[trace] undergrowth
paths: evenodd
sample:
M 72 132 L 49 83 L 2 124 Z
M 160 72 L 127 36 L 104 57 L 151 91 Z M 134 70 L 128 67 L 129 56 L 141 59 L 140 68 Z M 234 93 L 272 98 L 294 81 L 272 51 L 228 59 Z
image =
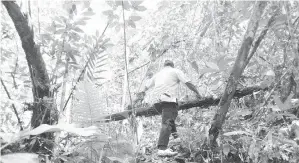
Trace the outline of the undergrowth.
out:
M 182 141 L 176 144 L 169 143 L 170 148 L 184 154 L 184 161 L 205 163 L 206 162 L 234 162 L 263 163 L 270 162 L 274 163 L 289 162 L 298 162 L 299 154 L 298 142 L 299 130 L 299 122 L 297 117 L 284 111 L 278 111 L 268 106 L 264 107 L 265 113 L 253 116 L 254 111 L 261 109 L 258 105 L 249 108 L 245 104 L 238 101 L 234 101 L 227 116 L 224 127 L 217 141 L 217 147 L 211 149 L 209 143 L 209 133 L 210 123 L 215 113 L 216 107 L 206 108 L 194 108 L 184 111 L 179 111 L 179 115 L 176 121 L 178 133 Z M 109 135 L 110 140 L 102 143 L 99 139 L 93 138 L 87 139 L 76 145 L 70 153 L 86 158 L 89 162 L 97 162 L 100 160 L 105 163 L 114 162 L 170 162 L 175 160 L 175 158 L 169 157 L 163 158 L 156 156 L 157 148 L 157 141 L 160 130 L 161 122 L 161 116 L 156 116 L 152 117 L 141 117 L 137 118 L 139 137 L 139 144 L 135 146 L 133 142 L 134 138 L 129 121 L 115 122 L 107 124 L 101 124 L 103 131 Z M 70 162 L 77 162 L 73 159 L 66 159 Z

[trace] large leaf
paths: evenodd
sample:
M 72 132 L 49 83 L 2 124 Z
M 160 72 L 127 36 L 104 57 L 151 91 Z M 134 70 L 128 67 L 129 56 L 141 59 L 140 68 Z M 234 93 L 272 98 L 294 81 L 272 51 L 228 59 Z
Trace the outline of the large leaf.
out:
M 21 137 L 23 137 L 31 135 L 38 135 L 47 132 L 55 132 L 64 131 L 75 134 L 81 136 L 87 136 L 98 135 L 100 134 L 99 129 L 95 126 L 91 126 L 87 128 L 77 128 L 70 124 L 65 124 L 51 125 L 43 124 L 38 127 L 30 131 L 26 132 L 20 134 Z
M 283 25 L 286 23 L 287 19 L 287 15 L 285 14 L 283 14 L 276 17 L 276 18 L 273 26 L 277 28 L 278 26 Z
M 101 12 L 105 15 L 109 16 L 113 15 L 113 10 L 108 10 Z
M 246 131 L 233 131 L 231 132 L 227 132 L 222 135 L 226 136 L 239 135 L 246 135 L 251 136 L 252 134 Z
M 39 158 L 37 154 L 31 153 L 12 153 L 14 154 L 9 154 L 1 156 L 0 162 L 7 163 L 39 163 Z
M 65 29 L 60 29 L 56 30 L 55 34 L 63 34 L 65 31 Z
M 139 16 L 130 16 L 129 19 L 133 21 L 137 21 L 141 19 L 141 17 Z
M 118 32 L 120 31 L 121 27 L 120 23 L 119 25 L 118 23 L 115 27 L 115 31 Z
M 131 7 L 129 3 L 127 2 L 129 1 L 123 1 L 123 5 L 124 9 L 129 11 Z
M 141 0 L 137 0 L 139 1 L 130 1 L 130 2 L 134 8 L 135 7 L 136 7 L 140 5 L 143 1 Z
M 86 16 L 92 16 L 96 14 L 91 10 L 90 10 L 88 11 L 87 11 L 83 13 L 85 17 Z
M 146 9 L 146 7 L 142 6 L 138 6 L 133 8 L 136 10 L 141 11 L 145 11 Z
M 198 73 L 199 73 L 199 69 L 197 64 L 196 61 L 192 61 L 194 62 L 191 62 L 191 65 L 194 70 Z
M 295 94 L 290 94 L 287 99 L 286 99 L 284 103 L 281 101 L 279 96 L 277 95 L 279 94 L 275 94 L 273 98 L 276 104 L 279 108 L 279 109 L 283 110 L 287 110 L 293 107 L 292 104 L 292 98 L 294 95 Z
M 76 28 L 73 28 L 73 30 L 80 33 L 84 33 L 84 31 L 78 27 L 74 27 Z
M 215 70 L 219 70 L 219 67 L 217 66 L 218 65 L 213 62 L 206 62 L 206 66 Z
M 73 24 L 78 25 L 86 25 L 86 21 L 81 19 L 80 19 L 74 22 L 76 23 Z
M 132 28 L 136 28 L 136 26 L 134 22 L 135 21 L 129 20 L 128 23 L 128 25 L 132 27 Z
M 216 70 L 211 68 L 204 68 L 199 71 L 201 75 L 202 74 L 209 73 L 216 72 Z

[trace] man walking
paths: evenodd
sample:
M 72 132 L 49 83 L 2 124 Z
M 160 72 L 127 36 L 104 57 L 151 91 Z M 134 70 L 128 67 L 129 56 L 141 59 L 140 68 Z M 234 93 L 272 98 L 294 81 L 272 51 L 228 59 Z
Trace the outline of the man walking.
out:
M 171 60 L 166 60 L 164 64 L 164 68 L 154 75 L 151 79 L 149 83 L 145 86 L 143 90 L 139 95 L 144 97 L 145 93 L 149 88 L 154 87 L 154 93 L 156 98 L 155 101 L 155 107 L 162 107 L 162 126 L 159 137 L 158 144 L 158 156 L 173 156 L 177 154 L 177 152 L 173 152 L 167 148 L 169 141 L 169 136 L 172 135 L 175 139 L 178 137 L 175 124 L 175 120 L 178 114 L 178 99 L 177 99 L 179 83 L 181 82 L 185 84 L 189 89 L 196 93 L 197 97 L 201 98 L 200 94 L 196 88 L 184 74 L 181 70 L 174 68 L 174 64 Z

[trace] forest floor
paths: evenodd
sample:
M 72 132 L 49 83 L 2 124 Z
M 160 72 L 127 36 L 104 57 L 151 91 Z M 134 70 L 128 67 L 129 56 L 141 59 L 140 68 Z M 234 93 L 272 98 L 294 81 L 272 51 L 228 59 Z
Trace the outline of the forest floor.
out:
M 150 163 L 158 163 L 171 162 L 175 163 L 194 162 L 202 162 L 204 161 L 199 151 L 203 151 L 195 148 L 198 147 L 202 147 L 207 142 L 208 120 L 206 119 L 211 119 L 215 111 L 208 109 L 203 109 L 195 108 L 188 111 L 180 111 L 176 123 L 180 141 L 174 140 L 170 135 L 170 141 L 168 147 L 173 151 L 179 152 L 178 154 L 172 157 L 161 157 L 157 155 L 158 150 L 157 147 L 157 142 L 161 126 L 161 117 L 157 116 L 146 120 L 146 123 L 143 124 L 144 128 L 143 134 L 140 142 L 141 146 L 138 158 L 139 162 Z

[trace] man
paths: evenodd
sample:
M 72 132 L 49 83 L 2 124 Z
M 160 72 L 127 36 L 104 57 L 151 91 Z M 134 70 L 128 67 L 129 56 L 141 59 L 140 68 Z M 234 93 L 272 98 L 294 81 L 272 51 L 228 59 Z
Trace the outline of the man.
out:
M 141 93 L 138 94 L 145 97 L 145 93 L 149 88 L 154 87 L 154 94 L 156 98 L 155 103 L 155 107 L 162 107 L 162 126 L 159 137 L 158 144 L 158 156 L 173 156 L 177 154 L 177 152 L 173 152 L 167 148 L 169 141 L 169 137 L 171 133 L 175 139 L 178 137 L 175 124 L 175 120 L 178 114 L 178 97 L 177 99 L 179 83 L 181 82 L 185 84 L 189 89 L 196 93 L 197 97 L 202 98 L 196 88 L 184 74 L 181 70 L 174 68 L 174 64 L 171 60 L 166 60 L 164 64 L 164 68 L 154 75 L 151 79 L 148 85 L 146 85 Z

